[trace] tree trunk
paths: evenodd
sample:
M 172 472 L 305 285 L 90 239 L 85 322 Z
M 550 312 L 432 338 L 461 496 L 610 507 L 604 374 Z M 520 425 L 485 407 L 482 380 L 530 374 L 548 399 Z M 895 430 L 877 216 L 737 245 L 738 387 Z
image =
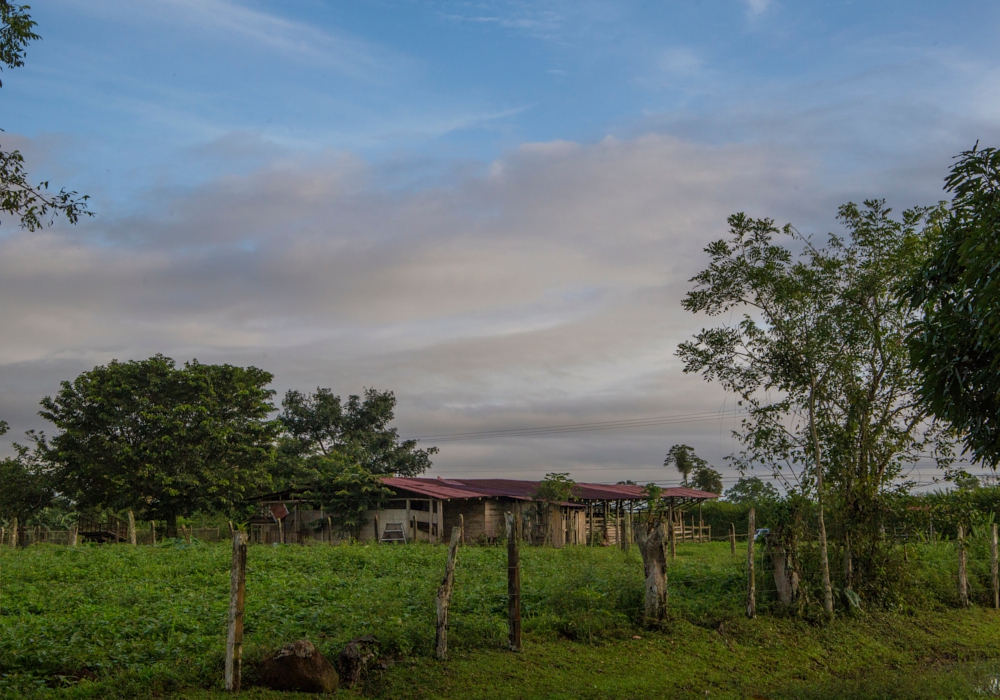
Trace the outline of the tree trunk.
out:
M 788 550 L 778 537 L 771 537 L 768 548 L 771 559 L 777 595 L 780 604 L 787 607 L 792 605 L 797 601 L 799 590 L 799 576 L 794 567 L 792 552 Z
M 809 415 L 813 445 L 817 484 L 818 515 L 820 558 L 824 595 L 824 609 L 828 617 L 833 617 L 833 596 L 830 575 L 827 545 L 827 537 L 824 514 L 823 491 L 823 474 L 820 445 L 815 420 L 815 398 L 816 382 L 814 378 L 810 394 Z
M 666 564 L 664 553 L 664 524 L 661 518 L 653 517 L 637 526 L 638 545 L 643 559 L 645 576 L 645 587 L 644 610 L 646 622 L 651 623 L 661 620 L 665 617 L 667 601 L 667 587 Z

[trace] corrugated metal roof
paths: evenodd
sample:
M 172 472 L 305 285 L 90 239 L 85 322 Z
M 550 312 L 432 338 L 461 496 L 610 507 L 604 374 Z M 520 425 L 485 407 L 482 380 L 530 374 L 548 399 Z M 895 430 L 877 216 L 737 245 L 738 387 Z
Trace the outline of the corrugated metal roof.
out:
M 491 497 L 503 497 L 521 500 L 531 500 L 542 482 L 537 481 L 502 479 L 460 479 L 385 477 L 382 482 L 391 488 L 396 488 L 443 500 Z M 644 488 L 638 485 L 577 483 L 573 491 L 574 498 L 581 500 L 643 500 L 646 496 Z M 704 500 L 718 498 L 716 494 L 685 487 L 662 488 L 662 497 L 696 500 Z

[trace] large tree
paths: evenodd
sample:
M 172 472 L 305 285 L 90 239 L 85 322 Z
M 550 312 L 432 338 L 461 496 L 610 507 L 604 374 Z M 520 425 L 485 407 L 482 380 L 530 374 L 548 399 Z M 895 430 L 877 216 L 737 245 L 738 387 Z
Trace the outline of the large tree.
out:
M 0 212 L 13 215 L 24 229 L 34 230 L 53 222 L 55 217 L 60 214 L 73 224 L 82 216 L 93 216 L 87 209 L 88 196 L 79 196 L 76 192 L 63 189 L 56 193 L 50 192 L 48 180 L 33 185 L 26 172 L 23 157 L 18 150 L 5 151 L 0 148 Z M 4 68 L 11 69 L 23 66 L 26 48 L 29 43 L 41 39 L 34 31 L 35 23 L 28 12 L 30 6 L 0 0 L 0 71 Z
M 832 593 L 826 547 L 825 507 L 830 500 L 843 532 L 854 532 L 856 549 L 860 549 L 862 575 L 879 576 L 885 552 L 880 535 L 886 495 L 907 466 L 929 450 L 947 461 L 950 443 L 916 400 L 917 380 L 909 367 L 905 340 L 916 313 L 898 304 L 897 287 L 924 259 L 941 213 L 939 209 L 912 209 L 896 220 L 882 201 L 867 201 L 862 208 L 849 203 L 838 210 L 847 235 L 830 235 L 825 247 L 817 247 L 789 225 L 780 231 L 771 219 L 754 219 L 739 213 L 729 218 L 730 236 L 707 247 L 712 262 L 692 280 L 697 284 L 682 303 L 689 310 L 715 316 L 737 312 L 737 321 L 701 331 L 677 350 L 688 372 L 695 372 L 735 393 L 748 414 L 736 434 L 744 446 L 735 463 L 744 470 L 763 463 L 792 489 L 817 498 L 825 609 L 832 611 Z M 780 235 L 787 236 L 787 245 L 774 241 Z
M 194 360 L 179 368 L 171 359 L 158 355 L 145 361 L 113 362 L 83 373 L 72 382 L 63 382 L 57 396 L 44 398 L 40 414 L 62 431 L 49 441 L 39 440 L 54 465 L 58 486 L 82 508 L 132 509 L 149 518 L 164 519 L 173 527 L 178 516 L 205 510 L 224 510 L 236 506 L 248 495 L 269 485 L 268 467 L 278 426 L 269 416 L 273 391 L 266 388 L 273 376 L 259 368 L 201 364 Z
M 15 517 L 23 525 L 33 516 L 53 505 L 56 496 L 51 473 L 51 467 L 40 450 L 14 444 L 16 456 L 3 459 L 0 464 L 0 520 L 9 521 Z
M 921 376 L 919 391 L 921 399 L 937 416 L 948 421 L 963 436 L 965 446 L 975 458 L 995 467 L 1000 463 L 1000 246 L 1000 151 L 993 148 L 977 148 L 961 153 L 946 180 L 946 190 L 954 195 L 946 218 L 941 223 L 932 253 L 905 287 L 911 308 L 919 313 L 910 342 L 911 357 Z
M 302 456 L 349 454 L 361 468 L 378 475 L 417 476 L 431 467 L 430 456 L 439 451 L 434 447 L 418 449 L 416 440 L 401 440 L 395 427 L 391 427 L 396 400 L 391 390 L 382 392 L 372 388 L 365 389 L 364 396 L 350 395 L 345 403 L 328 388 L 318 388 L 314 394 L 304 394 L 298 391 L 288 391 L 282 403 L 283 410 L 278 418 L 285 431 L 286 441 L 283 447 L 284 454 L 295 453 Z

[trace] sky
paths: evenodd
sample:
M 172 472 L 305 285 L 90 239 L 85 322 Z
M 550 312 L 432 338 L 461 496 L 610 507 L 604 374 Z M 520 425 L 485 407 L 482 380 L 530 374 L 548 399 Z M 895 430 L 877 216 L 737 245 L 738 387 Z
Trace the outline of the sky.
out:
M 89 195 L 93 219 L 31 233 L 0 217 L 0 417 L 12 426 L 0 455 L 28 429 L 46 429 L 37 402 L 95 365 L 164 354 L 175 359 L 254 365 L 272 372 L 278 401 L 287 389 L 328 387 L 345 396 L 369 387 L 395 391 L 399 432 L 441 447 L 429 476 L 540 478 L 547 472 L 568 472 L 578 481 L 680 481 L 662 462 L 671 444 L 685 443 L 722 470 L 727 487 L 736 479 L 725 458 L 734 452 L 735 402 L 717 387 L 682 372 L 676 345 L 714 320 L 693 316 L 679 306 L 693 276 L 707 264 L 706 244 L 726 234 L 726 217 L 739 211 L 772 218 L 816 237 L 838 229 L 838 204 L 884 197 L 896 210 L 938 202 L 951 157 L 975 144 L 1000 146 L 1000 5 L 994 2 L 699 0 L 681 2 L 376 0 L 272 2 L 225 0 L 46 0 L 31 7 L 42 40 L 29 47 L 25 67 L 2 73 L 0 146 L 20 149 L 34 178 Z M 427 436 L 611 422 L 639 422 L 626 428 L 456 440 Z M 933 478 L 929 461 L 918 477 Z

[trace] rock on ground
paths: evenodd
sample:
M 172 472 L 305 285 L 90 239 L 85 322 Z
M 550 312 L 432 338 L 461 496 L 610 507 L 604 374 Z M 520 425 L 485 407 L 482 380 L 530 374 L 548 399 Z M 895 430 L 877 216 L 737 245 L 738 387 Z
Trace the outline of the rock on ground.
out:
M 315 647 L 312 643 L 306 640 L 299 640 L 283 647 L 262 665 L 260 672 L 261 684 L 274 690 L 319 693 L 331 693 L 336 691 L 339 681 L 337 670 Z

